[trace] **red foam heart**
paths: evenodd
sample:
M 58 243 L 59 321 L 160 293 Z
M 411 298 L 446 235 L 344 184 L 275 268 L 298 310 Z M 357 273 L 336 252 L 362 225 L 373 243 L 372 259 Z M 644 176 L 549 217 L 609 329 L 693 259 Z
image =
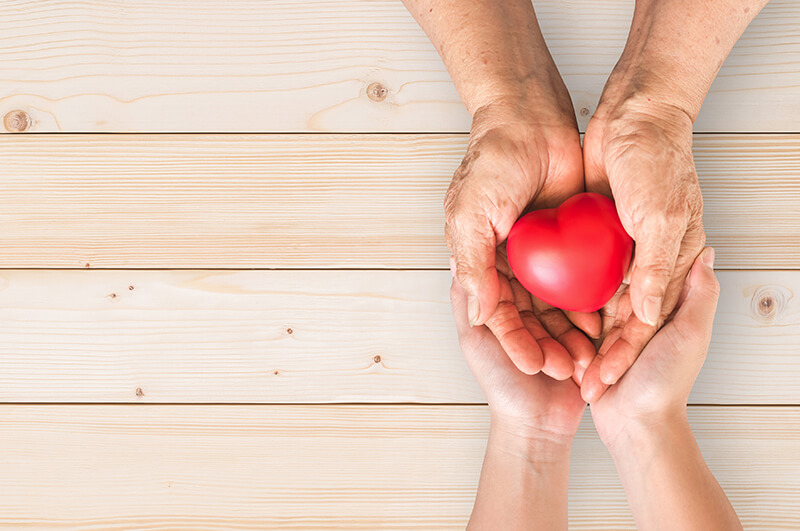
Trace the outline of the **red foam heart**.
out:
M 581 193 L 570 198 L 557 208 L 533 211 L 517 220 L 507 238 L 507 253 L 510 267 L 518 280 L 529 292 L 546 303 L 565 310 L 591 312 L 598 310 L 612 297 L 621 284 L 630 263 L 634 242 L 622 227 L 613 200 L 597 193 Z

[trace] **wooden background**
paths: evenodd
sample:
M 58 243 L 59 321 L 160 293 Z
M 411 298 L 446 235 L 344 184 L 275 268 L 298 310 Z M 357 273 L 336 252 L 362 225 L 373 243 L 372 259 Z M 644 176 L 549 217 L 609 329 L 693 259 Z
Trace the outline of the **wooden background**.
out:
M 489 423 L 483 399 L 460 355 L 449 312 L 447 258 L 443 237 L 442 196 L 464 150 L 469 120 L 435 51 L 398 0 L 147 0 L 3 0 L 0 8 L 0 131 L 0 157 L 0 527 L 11 529 L 459 529 L 466 524 L 474 495 Z M 717 248 L 722 294 L 710 355 L 691 397 L 690 418 L 706 458 L 748 529 L 800 529 L 800 229 L 800 5 L 794 0 L 773 0 L 751 25 L 723 67 L 696 123 L 695 154 L 705 198 L 709 242 Z M 633 5 L 630 0 L 536 0 L 546 38 L 570 89 L 581 127 L 588 123 L 603 84 L 624 43 Z M 633 522 L 611 460 L 586 416 L 576 440 L 572 460 L 570 527 L 576 529 L 633 529 Z

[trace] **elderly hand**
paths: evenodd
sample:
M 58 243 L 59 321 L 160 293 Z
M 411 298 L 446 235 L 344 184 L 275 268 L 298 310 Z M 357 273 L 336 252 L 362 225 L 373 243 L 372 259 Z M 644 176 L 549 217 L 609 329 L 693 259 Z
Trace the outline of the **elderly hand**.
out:
M 624 286 L 602 311 L 604 341 L 582 380 L 583 398 L 590 402 L 596 400 L 625 373 L 674 308 L 691 264 L 704 246 L 705 238 L 702 221 L 702 197 L 692 155 L 692 121 L 686 113 L 672 106 L 659 104 L 646 98 L 630 98 L 619 104 L 602 104 L 588 126 L 584 140 L 584 157 L 586 189 L 613 197 L 622 223 L 636 244 L 629 286 Z
M 573 373 L 573 359 L 578 364 L 577 371 L 581 375 L 596 352 L 591 342 L 562 312 L 535 300 L 522 309 L 515 303 L 513 277 L 507 263 L 503 244 L 513 224 L 530 205 L 537 208 L 553 207 L 582 190 L 584 185 L 580 138 L 573 118 L 557 114 L 548 115 L 539 107 L 516 102 L 512 104 L 490 104 L 475 111 L 467 154 L 455 174 L 445 199 L 446 237 L 455 258 L 458 281 L 465 291 L 467 313 L 471 325 L 486 324 L 515 365 L 526 374 L 534 374 L 541 370 L 557 379 L 569 378 Z M 596 337 L 601 330 L 598 314 L 574 314 L 569 317 L 584 330 Z

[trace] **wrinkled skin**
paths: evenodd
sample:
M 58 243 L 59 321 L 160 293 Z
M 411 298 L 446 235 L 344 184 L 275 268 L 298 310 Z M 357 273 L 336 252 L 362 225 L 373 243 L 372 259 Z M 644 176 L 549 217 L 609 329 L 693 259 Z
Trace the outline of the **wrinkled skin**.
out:
M 581 329 L 594 336 L 600 334 L 600 320 L 598 314 L 566 314 L 535 299 L 522 316 L 515 300 L 511 273 L 505 255 L 504 242 L 515 221 L 528 208 L 551 208 L 584 189 L 582 156 L 579 136 L 574 121 L 545 117 L 533 118 L 537 113 L 532 109 L 516 105 L 491 105 L 479 109 L 474 115 L 469 144 L 463 162 L 456 172 L 445 198 L 446 238 L 454 256 L 458 282 L 467 291 L 467 311 L 471 325 L 486 325 L 513 362 L 523 373 L 534 374 L 541 370 L 559 381 L 584 372 L 595 352 L 594 347 Z

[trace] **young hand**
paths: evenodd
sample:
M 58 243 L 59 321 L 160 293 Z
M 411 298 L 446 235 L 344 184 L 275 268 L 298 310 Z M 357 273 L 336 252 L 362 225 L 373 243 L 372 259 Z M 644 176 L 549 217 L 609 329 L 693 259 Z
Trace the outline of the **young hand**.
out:
M 454 278 L 451 288 L 451 302 L 462 352 L 488 403 L 493 427 L 527 439 L 540 440 L 568 447 L 576 431 L 586 405 L 580 395 L 579 387 L 573 379 L 556 380 L 542 373 L 531 375 L 521 372 L 508 357 L 494 334 L 486 326 L 470 326 L 468 322 L 466 292 Z M 533 316 L 533 303 L 531 295 L 513 278 L 509 284 L 515 306 L 520 311 L 520 318 L 547 350 L 555 340 L 550 338 Z M 563 368 L 551 367 L 550 372 L 565 372 Z M 549 358 L 551 363 L 561 363 L 561 358 Z
M 691 388 L 704 361 L 710 340 L 713 320 L 719 292 L 719 286 L 712 270 L 714 253 L 710 247 L 695 261 L 679 299 L 674 316 L 647 345 L 638 360 L 616 384 L 590 407 L 598 433 L 613 457 L 638 528 L 646 531 L 679 529 L 683 530 L 726 531 L 741 529 L 741 525 L 733 508 L 705 462 L 689 425 L 686 404 Z
M 592 416 L 599 435 L 606 445 L 613 447 L 616 441 L 649 426 L 685 416 L 686 405 L 690 391 L 705 359 L 710 340 L 715 310 L 720 287 L 713 272 L 714 249 L 708 247 L 695 262 L 689 274 L 680 296 L 674 316 L 653 338 L 644 349 L 638 360 L 616 384 L 610 387 L 603 396 L 591 405 Z M 602 357 L 606 354 L 601 347 L 598 357 Z
M 572 379 L 557 381 L 542 373 L 531 375 L 523 373 L 513 364 L 492 332 L 485 326 L 470 326 L 468 322 L 466 292 L 454 278 L 451 288 L 451 300 L 462 351 L 488 402 L 491 418 L 490 432 L 474 509 L 467 529 L 501 529 L 509 531 L 527 529 L 567 529 L 567 488 L 569 473 L 569 458 L 571 443 L 585 409 L 578 386 Z M 529 295 L 514 279 L 508 285 L 521 318 L 545 346 L 555 341 L 547 335 L 532 315 L 533 304 Z

